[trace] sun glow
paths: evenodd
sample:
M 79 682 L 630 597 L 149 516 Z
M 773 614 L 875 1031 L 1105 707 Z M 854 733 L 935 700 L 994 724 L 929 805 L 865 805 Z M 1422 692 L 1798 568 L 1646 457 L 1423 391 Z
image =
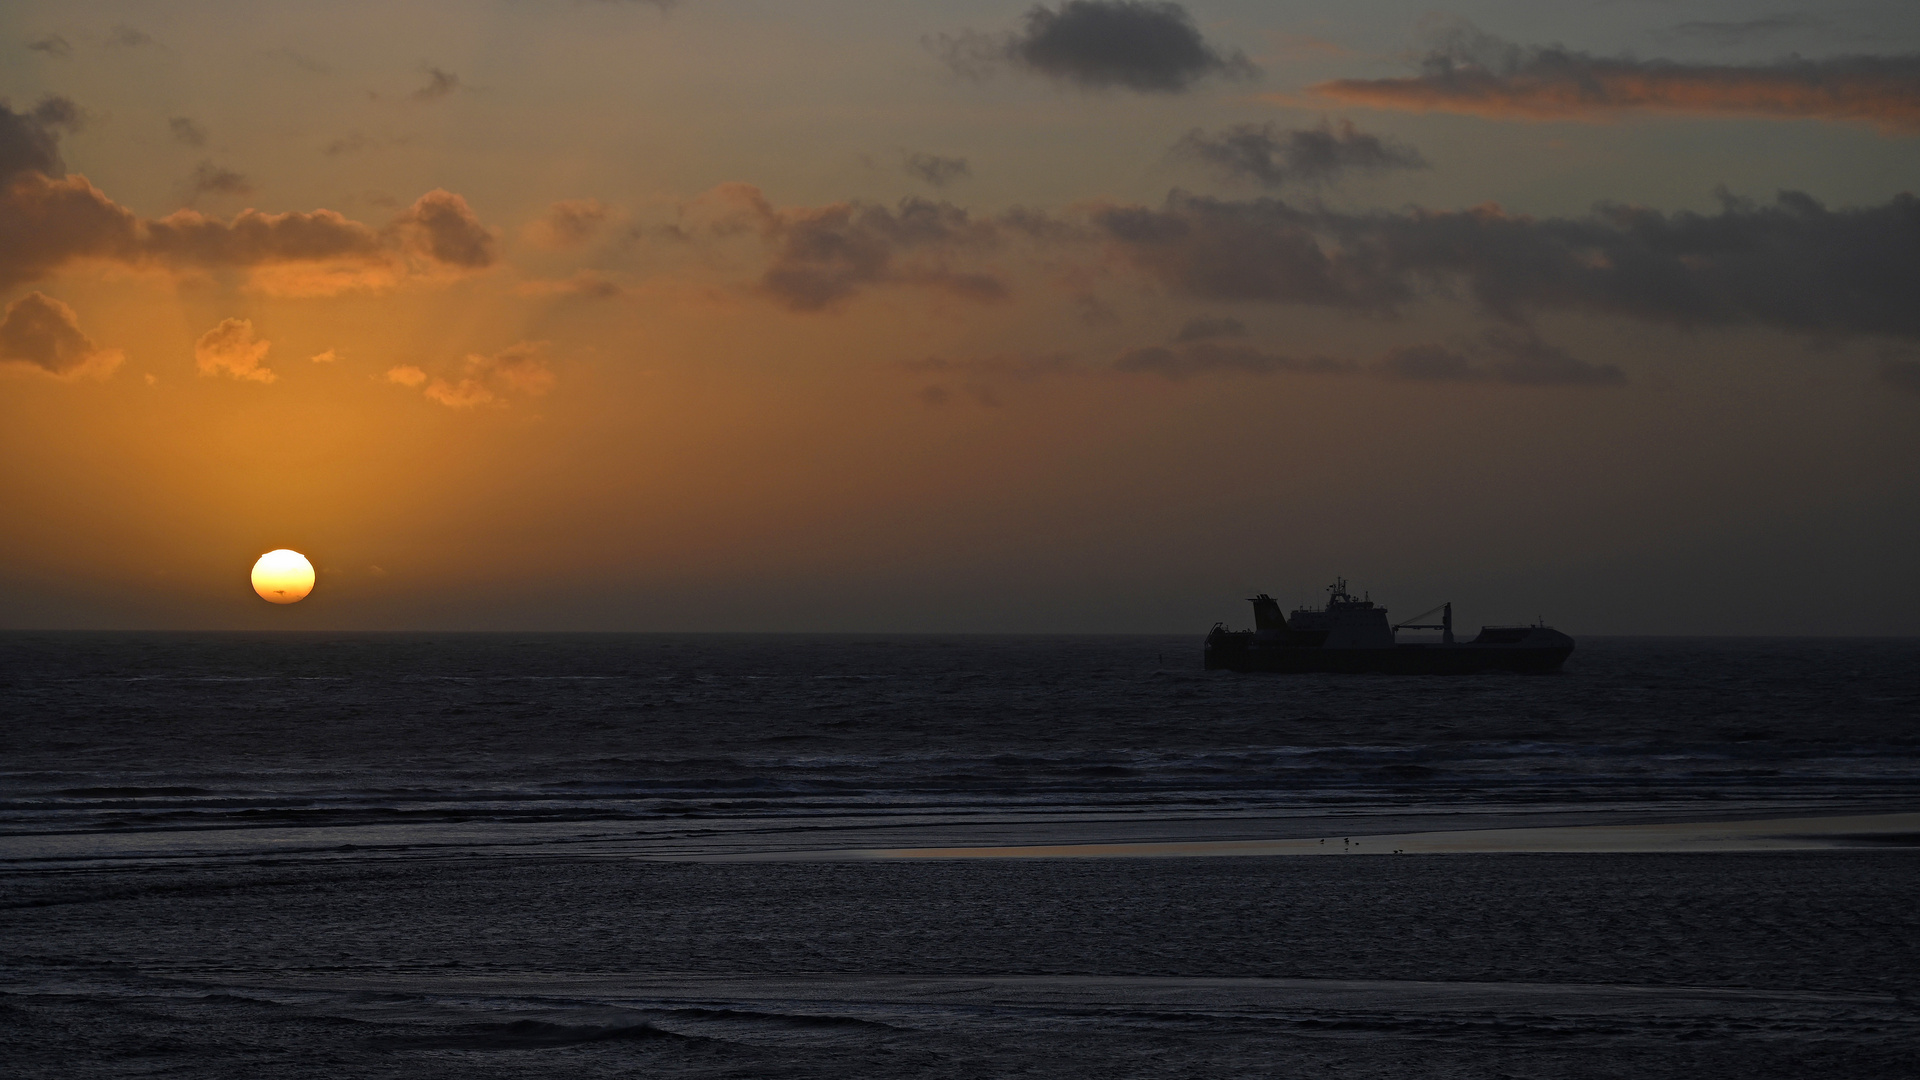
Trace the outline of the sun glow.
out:
M 253 588 L 262 598 L 276 604 L 292 604 L 306 597 L 316 581 L 313 566 L 305 556 L 289 549 L 276 549 L 260 556 L 253 568 L 251 578 Z

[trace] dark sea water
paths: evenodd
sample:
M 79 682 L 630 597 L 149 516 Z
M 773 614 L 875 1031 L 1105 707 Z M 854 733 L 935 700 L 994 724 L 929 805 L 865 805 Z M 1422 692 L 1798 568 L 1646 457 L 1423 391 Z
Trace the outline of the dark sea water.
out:
M 1244 676 L 1199 671 L 1197 638 L 566 635 L 110 635 L 0 634 L 0 1074 L 27 1076 L 1604 1076 L 1920 1076 L 1920 849 L 1900 840 L 1825 851 L 1674 854 L 883 860 L 848 853 L 873 848 L 1339 836 L 1524 825 L 1771 818 L 1920 810 L 1920 641 L 1584 639 L 1563 674 L 1541 677 Z

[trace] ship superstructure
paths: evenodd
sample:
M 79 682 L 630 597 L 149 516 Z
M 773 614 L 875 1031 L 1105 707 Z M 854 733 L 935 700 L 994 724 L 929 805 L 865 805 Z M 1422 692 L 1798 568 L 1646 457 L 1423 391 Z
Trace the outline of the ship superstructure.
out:
M 1283 617 L 1279 602 L 1264 592 L 1251 598 L 1255 621 L 1254 629 L 1235 631 L 1217 623 L 1204 641 L 1205 668 L 1250 672 L 1372 672 L 1396 674 L 1445 674 L 1497 670 L 1539 673 L 1558 670 L 1575 647 L 1572 637 L 1544 625 L 1483 627 L 1477 637 L 1465 642 L 1455 641 L 1450 601 L 1401 624 L 1388 623 L 1387 609 L 1351 592 L 1344 578 L 1328 587 L 1329 599 L 1324 608 L 1299 608 Z M 1400 630 L 1441 630 L 1441 641 L 1399 641 L 1397 635 Z M 1438 614 L 1439 623 L 1425 622 Z

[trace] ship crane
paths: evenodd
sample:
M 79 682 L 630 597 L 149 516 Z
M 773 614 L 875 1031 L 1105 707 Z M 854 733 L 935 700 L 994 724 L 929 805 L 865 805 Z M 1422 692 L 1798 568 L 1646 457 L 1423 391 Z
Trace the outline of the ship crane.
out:
M 1442 643 L 1450 645 L 1454 643 L 1451 603 L 1449 602 L 1414 617 L 1407 622 L 1393 625 L 1392 630 L 1397 631 L 1402 629 L 1441 630 L 1443 634 Z M 1440 624 L 1423 624 L 1422 620 L 1437 613 L 1443 616 Z

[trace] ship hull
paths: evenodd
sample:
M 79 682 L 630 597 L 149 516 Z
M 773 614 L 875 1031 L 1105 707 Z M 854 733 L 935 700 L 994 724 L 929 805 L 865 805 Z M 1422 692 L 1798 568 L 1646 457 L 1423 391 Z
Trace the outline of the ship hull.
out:
M 1574 649 L 1570 638 L 1548 630 L 1554 639 L 1510 643 L 1398 644 L 1383 648 L 1331 648 L 1263 642 L 1254 633 L 1216 632 L 1205 643 L 1205 667 L 1209 670 L 1274 673 L 1318 673 L 1418 675 L 1459 675 L 1490 671 L 1542 674 L 1558 671 Z

